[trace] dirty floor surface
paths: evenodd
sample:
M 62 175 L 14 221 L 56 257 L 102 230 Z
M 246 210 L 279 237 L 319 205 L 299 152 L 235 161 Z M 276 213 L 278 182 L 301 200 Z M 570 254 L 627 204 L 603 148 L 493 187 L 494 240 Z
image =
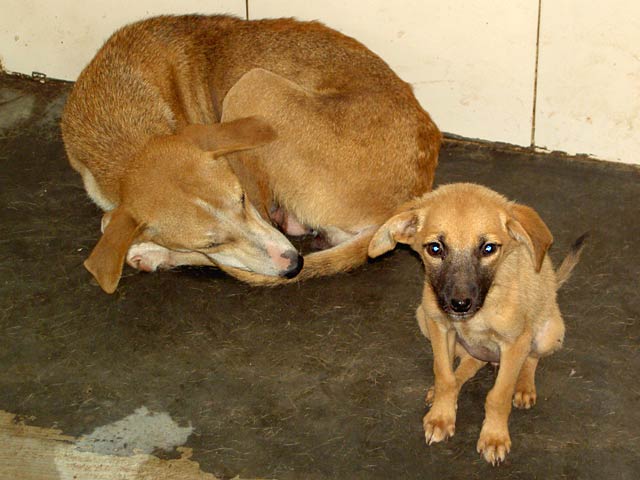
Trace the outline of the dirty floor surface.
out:
M 123 461 L 131 454 L 168 461 L 196 462 L 196 470 L 220 477 L 299 479 L 498 478 L 636 479 L 640 473 L 640 376 L 638 279 L 640 271 L 640 176 L 633 168 L 557 155 L 541 155 L 449 141 L 442 154 L 436 182 L 471 181 L 483 183 L 538 210 L 557 239 L 550 255 L 557 263 L 573 240 L 588 229 L 592 234 L 580 266 L 558 297 L 568 327 L 564 350 L 541 362 L 538 378 L 538 403 L 532 411 L 513 411 L 510 426 L 513 448 L 505 466 L 488 467 L 474 451 L 483 416 L 483 402 L 496 374 L 487 367 L 461 391 L 455 438 L 428 448 L 423 439 L 424 394 L 433 380 L 431 348 L 420 334 L 414 318 L 423 276 L 419 260 L 404 249 L 348 274 L 275 289 L 250 288 L 212 269 L 190 269 L 158 274 L 139 274 L 128 268 L 115 295 L 104 294 L 81 265 L 99 236 L 100 214 L 82 190 L 80 178 L 67 164 L 57 124 L 70 85 L 0 76 L 0 409 L 9 420 L 0 429 L 0 478 L 10 478 L 2 462 L 12 462 L 7 454 L 27 431 L 50 432 L 81 449 Z M 39 462 L 35 448 L 14 478 L 33 478 L 24 473 Z M 63 472 L 54 452 L 50 460 Z

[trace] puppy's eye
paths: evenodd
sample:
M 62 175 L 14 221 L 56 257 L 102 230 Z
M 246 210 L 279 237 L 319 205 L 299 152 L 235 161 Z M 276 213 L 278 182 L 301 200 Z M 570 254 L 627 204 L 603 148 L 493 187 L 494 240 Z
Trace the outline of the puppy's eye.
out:
M 497 251 L 499 246 L 497 244 L 493 243 L 485 243 L 481 248 L 481 254 L 486 257 L 495 254 Z
M 218 247 L 222 245 L 222 243 L 216 242 L 211 242 L 203 247 L 204 250 L 212 249 Z
M 240 202 L 243 209 L 245 208 L 246 198 L 246 196 L 244 192 L 243 192 L 241 196 Z
M 433 257 L 442 257 L 443 253 L 443 247 L 441 243 L 437 242 L 431 242 L 426 245 L 425 249 L 428 254 Z

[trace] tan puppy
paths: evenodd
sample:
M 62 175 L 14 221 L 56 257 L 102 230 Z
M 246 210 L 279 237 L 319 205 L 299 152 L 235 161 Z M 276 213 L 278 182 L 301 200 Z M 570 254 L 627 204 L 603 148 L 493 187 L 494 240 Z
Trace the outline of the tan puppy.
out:
M 301 23 L 290 19 L 245 21 L 229 16 L 160 16 L 124 27 L 110 38 L 80 76 L 68 100 L 62 120 L 62 132 L 70 163 L 82 175 L 88 195 L 107 213 L 103 219 L 103 236 L 85 264 L 107 293 L 116 290 L 124 260 L 136 268 L 149 271 L 181 265 L 216 265 L 237 277 L 255 284 L 277 284 L 297 275 L 302 267 L 302 257 L 271 221 L 293 236 L 315 232 L 327 250 L 309 255 L 298 279 L 335 273 L 366 262 L 368 244 L 375 230 L 403 203 L 430 190 L 441 139 L 440 132 L 416 100 L 409 85 L 399 79 L 383 61 L 358 42 L 317 23 Z
M 410 245 L 422 258 L 426 273 L 423 300 L 416 313 L 421 330 L 430 340 L 433 348 L 435 384 L 426 397 L 433 404 L 423 420 L 427 444 L 441 441 L 454 434 L 458 394 L 463 384 L 488 362 L 500 363 L 496 381 L 486 400 L 486 413 L 477 448 L 492 465 L 503 461 L 511 446 L 508 423 L 512 403 L 519 408 L 530 408 L 537 401 L 534 377 L 538 360 L 562 347 L 565 327 L 556 301 L 556 291 L 568 277 L 578 260 L 585 236 L 578 239 L 556 273 L 546 253 L 552 242 L 552 236 L 547 227 L 532 208 L 511 202 L 490 189 L 475 184 L 452 184 L 443 186 L 406 205 L 403 212 L 393 217 L 378 230 L 370 244 L 369 255 L 375 257 L 393 249 L 397 242 Z M 454 356 L 460 357 L 460 362 L 454 372 Z

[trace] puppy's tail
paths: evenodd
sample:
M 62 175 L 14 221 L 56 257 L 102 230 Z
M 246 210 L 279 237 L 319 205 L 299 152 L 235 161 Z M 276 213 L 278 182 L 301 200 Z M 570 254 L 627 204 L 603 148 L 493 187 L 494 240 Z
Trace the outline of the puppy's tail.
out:
M 371 227 L 364 230 L 351 239 L 331 248 L 310 254 L 304 257 L 304 266 L 299 274 L 291 279 L 262 275 L 247 271 L 220 265 L 219 268 L 238 279 L 252 285 L 261 286 L 274 286 L 294 283 L 312 278 L 327 276 L 348 271 L 365 263 L 368 257 L 368 247 L 377 227 Z
M 589 235 L 589 233 L 585 233 L 576 240 L 572 246 L 570 251 L 564 259 L 556 271 L 557 286 L 558 290 L 569 278 L 574 268 L 577 264 L 580 258 L 585 242 Z

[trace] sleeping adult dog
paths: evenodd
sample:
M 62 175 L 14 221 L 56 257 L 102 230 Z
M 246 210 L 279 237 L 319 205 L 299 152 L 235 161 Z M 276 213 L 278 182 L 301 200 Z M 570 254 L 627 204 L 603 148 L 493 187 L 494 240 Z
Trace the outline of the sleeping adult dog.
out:
M 416 100 L 409 85 L 399 79 L 386 63 L 357 41 L 315 22 L 307 23 L 290 19 L 246 21 L 228 16 L 160 16 L 126 26 L 111 37 L 81 74 L 68 100 L 62 120 L 62 132 L 70 163 L 82 176 L 87 193 L 105 212 L 102 223 L 103 236 L 84 264 L 107 293 L 115 291 L 125 262 L 146 272 L 181 265 L 215 265 L 238 278 L 256 284 L 275 284 L 348 270 L 366 261 L 368 244 L 375 230 L 403 203 L 430 190 L 441 139 L 440 132 Z M 307 256 L 304 266 L 301 256 L 274 223 L 291 236 L 313 232 L 325 249 Z

